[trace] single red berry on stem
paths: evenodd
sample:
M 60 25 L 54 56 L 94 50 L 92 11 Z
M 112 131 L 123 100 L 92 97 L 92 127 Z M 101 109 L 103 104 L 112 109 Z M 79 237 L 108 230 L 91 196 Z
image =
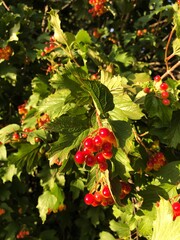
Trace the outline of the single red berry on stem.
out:
M 170 100 L 168 99 L 163 99 L 162 101 L 163 105 L 168 106 L 170 105 Z
M 156 82 L 159 82 L 161 80 L 161 76 L 160 75 L 156 75 L 154 78 L 155 83 Z
M 111 193 L 109 188 L 108 185 L 105 185 L 102 190 L 102 195 L 106 198 L 107 198 L 111 197 Z
M 91 205 L 94 201 L 95 199 L 93 194 L 89 193 L 85 195 L 84 200 L 85 204 L 87 205 Z
M 162 99 L 167 99 L 169 96 L 169 92 L 165 91 L 164 90 L 161 94 Z
M 143 89 L 144 93 L 150 93 L 150 88 L 146 87 Z
M 160 89 L 163 90 L 167 90 L 169 86 L 167 83 L 163 82 L 160 86 Z
M 79 164 L 83 164 L 85 160 L 85 155 L 82 151 L 78 150 L 80 151 L 77 151 L 74 157 L 75 162 Z
M 88 149 L 93 149 L 94 148 L 94 144 L 93 139 L 94 138 L 88 137 L 84 140 L 84 147 L 86 147 Z
M 108 128 L 100 128 L 99 131 L 99 136 L 103 139 L 107 139 L 109 137 L 110 131 Z

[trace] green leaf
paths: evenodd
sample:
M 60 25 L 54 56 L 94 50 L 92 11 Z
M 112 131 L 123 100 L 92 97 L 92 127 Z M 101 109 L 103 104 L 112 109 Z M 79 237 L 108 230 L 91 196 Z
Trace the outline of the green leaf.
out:
M 5 173 L 2 177 L 3 183 L 10 181 L 11 183 L 13 178 L 16 174 L 17 176 L 17 169 L 14 164 L 10 164 L 10 166 L 9 164 L 7 168 L 6 166 Z
M 60 116 L 68 111 L 71 107 L 71 105 L 67 104 L 65 104 L 66 99 L 69 95 L 70 94 L 70 90 L 66 89 L 62 89 L 55 92 L 55 93 L 50 95 L 42 101 L 41 106 L 40 104 L 39 111 L 42 113 L 46 113 L 50 116 L 51 120 L 53 117 L 53 119 Z
M 180 36 L 180 11 L 178 8 L 177 10 L 174 14 L 174 19 L 173 17 L 175 27 L 176 29 L 176 35 L 179 40 Z
M 8 160 L 7 159 L 7 153 L 5 145 L 4 146 L 1 142 L 0 144 L 0 161 Z
M 122 94 L 124 95 L 113 95 L 114 97 L 114 102 L 115 106 L 113 110 L 114 111 L 109 112 L 111 119 L 114 120 L 128 121 L 128 119 L 137 120 L 141 119 L 144 115 L 142 112 L 142 111 L 138 105 L 132 101 L 130 97 L 126 94 Z
M 147 112 L 149 117 L 152 118 L 158 117 L 161 121 L 161 126 L 168 126 L 172 118 L 172 108 L 168 106 L 163 105 L 160 99 L 156 98 L 153 93 L 150 93 L 146 95 L 145 102 L 144 101 L 146 112 Z
M 118 172 L 118 176 L 119 175 L 123 178 L 130 178 L 130 172 L 134 171 L 133 170 L 130 164 L 130 160 L 127 155 L 123 150 L 124 149 L 119 148 L 118 149 L 114 157 L 117 162 L 117 164 L 115 161 L 115 167 L 119 168 L 115 170 L 117 170 L 116 173 Z
M 20 170 L 24 167 L 26 167 L 27 172 L 29 172 L 36 166 L 38 166 L 40 157 L 39 153 L 38 155 L 39 149 L 39 144 L 31 145 L 28 143 L 19 143 L 15 145 L 18 149 L 19 150 L 15 153 L 11 154 L 8 158 L 8 159 L 11 164 L 15 164 L 16 167 Z
M 80 191 L 84 191 L 84 181 L 83 183 L 82 179 L 78 179 L 71 181 L 70 185 L 70 189 L 73 195 L 73 198 L 74 200 L 78 198 L 80 193 Z
M 56 40 L 60 43 L 65 44 L 67 44 L 67 38 L 63 31 L 62 32 L 61 26 L 61 22 L 59 18 L 58 14 L 56 10 L 51 10 L 50 13 L 50 23 L 53 28 L 54 32 L 54 36 Z
M 18 41 L 18 36 L 17 35 L 19 34 L 20 26 L 20 22 L 19 22 L 13 26 L 10 30 L 10 36 L 9 41 Z
M 152 207 L 154 208 L 149 211 L 147 210 L 141 210 L 141 211 L 140 215 L 137 211 L 137 215 L 135 217 L 137 221 L 138 228 L 138 232 L 140 236 L 144 236 L 145 237 L 149 240 L 150 240 L 152 235 L 152 231 L 153 221 L 155 220 L 156 216 L 156 214 L 155 207 Z
M 57 200 L 56 196 L 54 195 L 49 191 L 45 191 L 42 195 L 40 195 L 38 199 L 38 203 L 37 208 L 39 209 L 39 213 L 43 223 L 45 222 L 47 215 L 49 209 L 52 209 L 52 205 L 53 206 L 56 204 Z
M 49 87 L 47 78 L 44 76 L 38 75 L 40 76 L 35 77 L 32 81 L 32 88 L 34 93 L 38 93 L 42 98 L 45 98 L 49 93 Z
M 173 42 L 172 44 L 173 48 L 173 54 L 179 56 L 180 56 L 180 35 L 178 39 L 177 37 Z M 180 26 L 179 27 L 180 29 Z
M 130 231 L 129 227 L 126 223 L 118 222 L 114 221 L 116 220 L 111 220 L 109 224 L 110 224 L 110 228 L 112 231 L 117 233 L 119 238 L 126 238 L 130 236 Z
M 180 111 L 177 111 L 173 112 L 172 120 L 171 123 L 168 128 L 166 132 L 166 133 L 165 137 L 164 137 L 169 146 L 175 148 L 180 144 L 180 136 L 179 138 L 180 134 Z
M 113 235 L 108 232 L 104 231 L 100 233 L 99 236 L 100 237 L 99 240 L 116 240 L 113 236 Z
M 4 79 L 9 82 L 12 86 L 15 86 L 17 79 L 17 69 L 13 66 L 7 63 L 7 61 L 5 61 L 1 63 L 0 66 L 0 77 Z
M 159 207 L 156 208 L 157 212 L 157 217 L 153 223 L 153 231 L 152 240 L 161 240 L 159 239 L 168 240 L 175 240 L 179 240 L 180 238 L 180 230 L 179 232 L 180 226 L 180 217 L 177 217 L 175 221 L 173 221 L 173 212 L 172 207 L 170 202 L 165 200 L 162 197 L 159 203 Z
M 162 183 L 169 183 L 174 185 L 178 184 L 180 177 L 180 161 L 173 161 L 169 163 L 164 166 L 156 173 L 155 174 L 156 178 Z
M 104 85 L 97 81 L 90 81 L 86 80 L 85 82 L 84 80 L 86 90 L 88 91 L 92 98 L 97 110 L 99 111 L 99 113 L 104 115 L 106 112 L 111 111 L 114 107 L 113 99 L 113 95 L 110 92 L 108 88 Z
M 11 137 L 12 136 L 8 136 L 19 130 L 20 128 L 20 126 L 16 124 L 9 124 L 9 125 L 5 127 L 0 129 L 0 143 L 1 141 L 4 145 Z
M 87 31 L 86 31 L 82 29 L 81 30 L 80 29 L 76 35 L 76 42 L 80 43 L 81 42 L 88 44 L 91 44 L 92 40 L 91 42 L 91 38 Z

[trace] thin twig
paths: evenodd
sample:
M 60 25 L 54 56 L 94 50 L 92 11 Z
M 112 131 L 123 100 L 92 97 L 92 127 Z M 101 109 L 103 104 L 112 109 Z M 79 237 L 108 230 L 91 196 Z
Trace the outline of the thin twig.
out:
M 161 77 L 161 79 L 163 79 L 169 75 L 172 77 L 173 76 L 173 79 L 175 79 L 173 75 L 172 75 L 172 73 L 176 68 L 180 66 L 180 61 L 178 61 L 174 66 L 169 69 L 167 69 L 167 70 Z
M 3 5 L 7 11 L 10 11 L 10 9 L 3 0 L 2 3 Z
M 165 56 L 164 60 L 166 65 L 166 68 L 167 72 L 169 67 L 168 66 L 168 59 L 169 61 L 168 56 L 168 51 L 171 40 L 173 35 L 175 31 L 175 27 L 174 26 L 170 33 L 166 46 L 165 51 Z

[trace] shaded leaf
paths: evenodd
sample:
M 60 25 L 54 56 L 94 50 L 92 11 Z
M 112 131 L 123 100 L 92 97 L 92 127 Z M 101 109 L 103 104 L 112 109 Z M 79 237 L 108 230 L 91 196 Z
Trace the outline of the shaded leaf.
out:
M 113 99 L 113 95 L 110 92 L 108 88 L 104 85 L 97 81 L 84 81 L 85 85 L 85 87 L 91 96 L 96 107 L 96 108 L 99 112 L 99 113 L 104 115 L 106 112 L 111 111 L 114 107 Z
M 31 145 L 28 143 L 20 143 L 15 146 L 18 146 L 18 151 L 15 153 L 11 154 L 8 158 L 9 162 L 13 164 L 20 170 L 24 167 L 26 167 L 27 172 L 29 172 L 36 166 L 38 166 L 40 157 L 38 154 L 39 150 L 39 145 L 35 144 L 36 145 Z

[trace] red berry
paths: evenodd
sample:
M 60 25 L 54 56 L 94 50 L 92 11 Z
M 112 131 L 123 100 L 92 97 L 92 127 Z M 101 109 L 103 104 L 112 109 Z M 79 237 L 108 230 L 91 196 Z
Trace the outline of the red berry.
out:
M 94 197 L 95 201 L 100 202 L 103 200 L 103 197 L 100 191 L 98 191 L 94 193 Z
M 130 193 L 131 189 L 131 188 L 130 184 L 125 182 L 121 182 L 121 191 L 125 193 L 126 195 Z
M 107 198 L 111 197 L 111 193 L 109 188 L 108 185 L 105 185 L 102 190 L 102 195 L 106 198 Z
M 101 163 L 106 161 L 105 157 L 104 157 L 102 152 L 100 152 L 96 154 L 96 157 L 97 163 Z
M 142 90 L 146 93 L 150 93 L 150 88 L 146 87 Z
M 94 137 L 93 142 L 94 140 L 94 145 L 97 146 L 102 146 L 103 142 L 102 138 L 98 135 Z
M 94 155 L 87 155 L 85 159 L 86 163 L 86 165 L 91 167 L 95 165 L 96 163 L 96 157 L 95 159 Z
M 111 159 L 113 156 L 113 152 L 112 151 L 106 152 L 103 151 L 103 157 L 106 159 Z
M 161 76 L 160 75 L 156 75 L 154 78 L 155 83 L 156 82 L 159 82 L 161 80 Z
M 165 91 L 164 90 L 161 94 L 162 99 L 167 99 L 169 96 L 169 92 Z
M 20 137 L 18 133 L 16 132 L 14 132 L 12 138 L 12 139 L 16 141 L 20 139 Z
M 88 149 L 93 149 L 94 147 L 94 145 L 93 138 L 89 137 L 85 139 L 84 142 L 84 147 L 86 147 Z
M 112 149 L 112 144 L 109 142 L 104 142 L 102 146 L 102 150 L 105 152 L 110 152 Z
M 80 151 L 77 151 L 74 157 L 75 162 L 79 164 L 83 164 L 85 160 L 85 155 L 82 151 L 78 150 Z
M 179 213 L 180 215 L 180 203 L 178 202 L 174 202 L 172 205 L 174 211 Z
M 110 133 L 110 130 L 107 128 L 100 128 L 99 131 L 99 136 L 103 139 L 107 139 Z
M 162 101 L 163 105 L 167 106 L 170 105 L 170 100 L 168 99 L 163 99 Z
M 100 170 L 104 172 L 105 171 L 108 169 L 108 165 L 107 162 L 101 162 L 103 163 L 99 163 L 99 166 Z
M 160 89 L 163 90 L 167 90 L 169 86 L 168 85 L 168 84 L 164 82 L 160 85 Z
M 89 193 L 85 195 L 84 200 L 85 204 L 90 205 L 94 202 L 94 195 L 90 193 Z

